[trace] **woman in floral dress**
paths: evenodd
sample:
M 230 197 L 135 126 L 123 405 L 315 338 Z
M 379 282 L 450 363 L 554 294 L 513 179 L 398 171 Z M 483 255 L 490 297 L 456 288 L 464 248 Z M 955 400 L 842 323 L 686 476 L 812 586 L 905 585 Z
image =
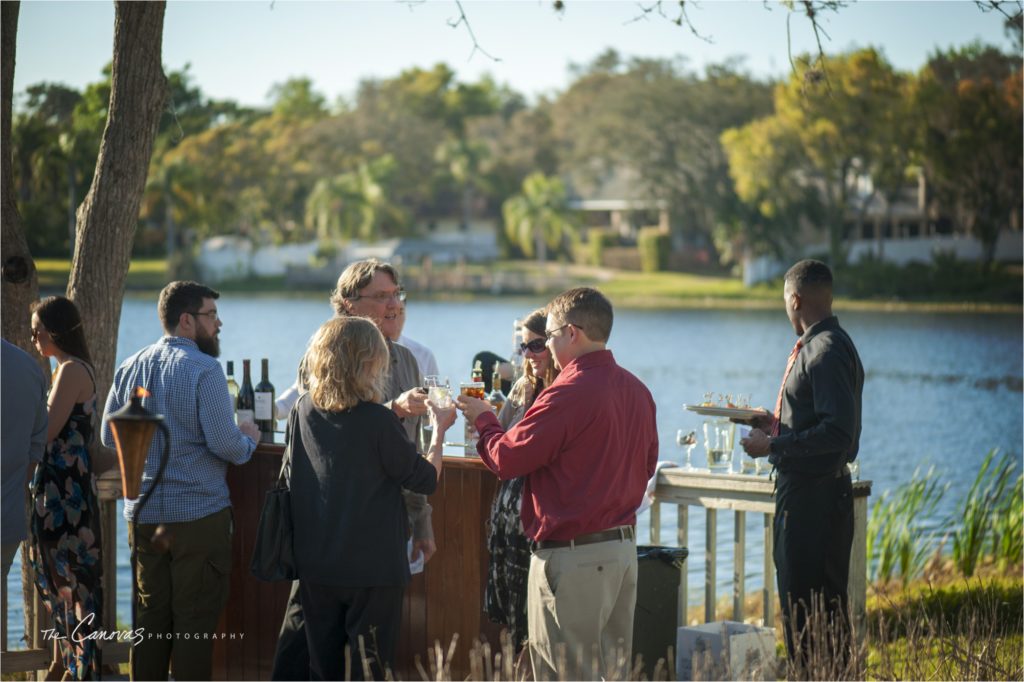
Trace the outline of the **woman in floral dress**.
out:
M 499 482 L 490 516 L 488 546 L 490 558 L 485 596 L 485 607 L 489 618 L 494 622 L 508 626 L 516 652 L 522 648 L 527 638 L 526 591 L 530 559 L 529 541 L 524 534 L 521 519 L 522 496 L 524 479 L 521 477 Z M 520 421 L 543 388 L 551 383 L 558 374 L 549 350 L 545 346 L 546 310 L 540 309 L 530 314 L 521 326 L 524 375 L 514 384 L 498 418 L 502 426 L 507 430 Z
M 95 673 L 96 642 L 88 636 L 102 627 L 101 569 L 99 510 L 89 448 L 92 441 L 96 401 L 94 375 L 79 312 L 71 300 L 56 296 L 43 299 L 33 307 L 31 327 L 35 346 L 42 355 L 57 361 L 48 401 L 49 422 L 46 453 L 37 467 L 31 485 L 33 505 L 29 557 L 36 574 L 36 586 L 49 613 L 57 636 L 54 641 L 54 657 L 47 679 L 91 679 Z

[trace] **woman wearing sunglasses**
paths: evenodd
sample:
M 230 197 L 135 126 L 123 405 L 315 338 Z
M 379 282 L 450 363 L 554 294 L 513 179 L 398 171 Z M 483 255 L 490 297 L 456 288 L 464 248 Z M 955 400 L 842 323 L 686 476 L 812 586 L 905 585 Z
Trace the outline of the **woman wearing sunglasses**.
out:
M 489 524 L 490 531 L 488 542 L 490 558 L 485 596 L 486 609 L 490 620 L 508 627 L 517 651 L 521 649 L 527 637 L 526 590 L 530 559 L 529 541 L 524 535 L 520 516 L 524 478 L 516 478 L 500 482 L 492 507 Z M 523 342 L 520 346 L 524 356 L 523 375 L 514 385 L 498 417 L 502 426 L 507 430 L 520 421 L 541 391 L 553 381 L 558 373 L 549 350 L 545 346 L 546 310 L 540 309 L 530 314 L 524 321 L 521 328 Z

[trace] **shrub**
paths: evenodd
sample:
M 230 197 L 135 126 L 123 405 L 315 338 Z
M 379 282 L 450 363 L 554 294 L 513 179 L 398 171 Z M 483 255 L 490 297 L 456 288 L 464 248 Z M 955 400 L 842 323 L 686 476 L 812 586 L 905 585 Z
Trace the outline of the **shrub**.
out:
M 617 233 L 610 229 L 604 228 L 595 228 L 588 231 L 588 237 L 589 255 L 591 263 L 596 266 L 601 266 L 603 263 L 603 255 L 606 248 L 614 246 L 618 244 L 618 237 Z
M 640 255 L 642 272 L 653 272 L 666 271 L 668 267 L 669 256 L 671 247 L 669 235 L 657 227 L 646 227 L 639 230 L 637 243 Z

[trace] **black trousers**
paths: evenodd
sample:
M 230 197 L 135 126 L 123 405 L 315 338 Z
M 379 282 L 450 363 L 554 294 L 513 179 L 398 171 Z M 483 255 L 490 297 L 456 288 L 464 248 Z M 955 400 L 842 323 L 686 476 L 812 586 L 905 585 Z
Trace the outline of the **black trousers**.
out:
M 300 582 L 297 580 L 292 582 L 292 587 L 278 639 L 272 669 L 271 680 L 280 681 L 302 681 L 310 679 L 309 652 L 305 630 L 305 623 L 300 598 Z
M 807 629 L 808 617 L 816 601 L 823 606 L 829 627 L 841 629 L 839 641 L 847 643 L 840 652 L 829 652 L 829 655 L 847 655 L 849 648 L 848 592 L 849 566 L 854 528 L 852 482 L 848 472 L 838 476 L 834 473 L 819 477 L 779 472 L 776 481 L 776 514 L 774 520 L 774 562 L 776 566 L 778 589 L 786 635 L 787 652 L 791 660 L 798 658 L 807 661 L 814 643 Z
M 358 638 L 362 636 L 372 679 L 383 679 L 385 668 L 393 666 L 401 624 L 401 613 L 404 596 L 404 586 L 353 588 L 314 584 L 306 580 L 294 582 L 276 652 L 272 679 L 361 680 L 365 677 L 360 654 Z M 346 677 L 346 648 L 349 648 L 350 671 Z

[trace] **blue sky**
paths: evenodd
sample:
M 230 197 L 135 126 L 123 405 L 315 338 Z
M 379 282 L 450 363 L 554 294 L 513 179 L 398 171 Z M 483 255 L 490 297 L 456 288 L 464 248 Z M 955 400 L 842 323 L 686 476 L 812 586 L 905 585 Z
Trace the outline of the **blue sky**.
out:
M 568 63 L 586 63 L 609 46 L 626 56 L 663 57 L 683 56 L 693 68 L 743 55 L 748 71 L 762 77 L 783 75 L 788 68 L 787 10 L 775 3 L 714 1 L 688 5 L 690 19 L 708 42 L 656 15 L 634 21 L 651 2 L 567 0 L 564 14 L 554 13 L 550 0 L 462 1 L 479 43 L 500 62 L 472 52 L 472 42 L 464 28 L 448 25 L 459 17 L 455 0 L 307 2 L 268 0 L 260 2 L 168 2 L 162 52 L 167 69 L 179 69 L 189 62 L 194 80 L 208 96 L 262 106 L 272 85 L 294 76 L 308 76 L 328 99 L 351 96 L 361 78 L 395 76 L 404 68 L 447 62 L 462 80 L 474 80 L 487 73 L 530 97 L 563 89 L 569 84 Z M 878 46 L 898 69 L 917 70 L 932 51 L 980 40 L 1010 49 L 998 13 L 983 13 L 971 0 L 894 1 L 859 1 L 822 17 L 827 33 L 826 52 L 870 45 Z M 78 88 L 98 79 L 102 67 L 110 58 L 113 35 L 113 2 L 22 1 L 18 33 L 15 94 L 40 81 L 58 82 Z M 814 48 L 813 35 L 806 19 L 794 14 L 789 20 L 794 55 Z M 665 1 L 665 11 L 673 17 L 675 2 Z

